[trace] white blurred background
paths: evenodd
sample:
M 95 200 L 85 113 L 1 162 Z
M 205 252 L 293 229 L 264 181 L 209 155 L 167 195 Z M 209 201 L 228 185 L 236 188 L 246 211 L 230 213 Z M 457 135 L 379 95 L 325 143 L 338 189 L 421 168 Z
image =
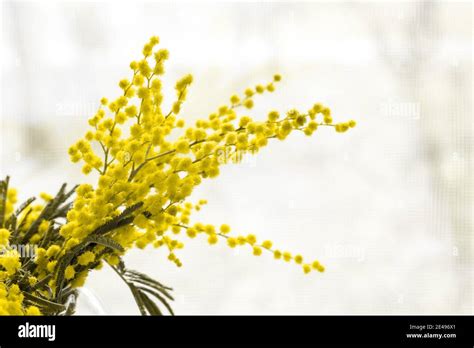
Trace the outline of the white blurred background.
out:
M 249 250 L 234 251 L 223 244 L 210 247 L 204 239 L 188 241 L 180 256 L 185 266 L 178 270 L 160 250 L 133 251 L 125 258 L 129 267 L 140 270 L 173 287 L 176 298 L 174 308 L 177 314 L 316 314 L 473 313 L 473 213 L 472 2 L 252 2 L 238 3 L 193 2 L 15 2 L 1 2 L 1 53 L 2 65 L 0 145 L 0 176 L 12 175 L 12 184 L 20 189 L 22 199 L 43 191 L 55 192 L 64 181 L 72 184 L 95 179 L 82 177 L 79 166 L 68 163 L 67 147 L 87 130 L 87 119 L 96 111 L 101 96 L 114 97 L 120 93 L 117 83 L 122 77 L 129 77 L 129 62 L 140 57 L 142 46 L 152 34 L 160 36 L 162 46 L 171 50 L 166 76 L 168 103 L 172 102 L 174 81 L 187 72 L 196 76 L 183 112 L 191 119 L 205 117 L 235 92 L 268 80 L 278 71 L 284 78 L 275 93 L 258 98 L 252 115 L 264 117 L 269 109 L 308 108 L 318 101 L 331 106 L 336 120 L 357 119 L 357 129 L 341 135 L 329 129 L 319 129 L 311 139 L 297 133 L 284 142 L 276 142 L 242 164 L 225 166 L 219 178 L 205 182 L 192 197 L 209 199 L 209 205 L 194 217 L 196 221 L 230 224 L 236 232 L 272 239 L 277 246 L 323 261 L 327 272 L 305 276 L 297 266 L 275 261 L 269 254 L 256 259 Z M 110 314 L 139 314 L 128 289 L 111 270 L 105 269 L 90 276 L 86 290 L 100 301 L 104 312 Z M 80 313 L 91 312 L 86 295 L 79 303 Z

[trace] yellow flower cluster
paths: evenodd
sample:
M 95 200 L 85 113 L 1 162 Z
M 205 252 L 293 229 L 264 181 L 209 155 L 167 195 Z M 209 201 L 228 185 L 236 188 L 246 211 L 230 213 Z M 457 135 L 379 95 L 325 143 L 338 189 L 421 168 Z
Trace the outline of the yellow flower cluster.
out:
M 213 225 L 205 225 L 198 223 L 191 227 L 180 225 L 178 226 L 185 228 L 188 236 L 191 238 L 195 238 L 198 233 L 204 233 L 208 235 L 208 243 L 211 245 L 218 243 L 218 237 L 226 239 L 227 245 L 231 248 L 248 245 L 252 248 L 253 255 L 260 256 L 264 250 L 272 253 L 275 259 L 282 259 L 287 262 L 294 261 L 296 264 L 301 265 L 305 274 L 309 273 L 313 269 L 324 273 L 324 267 L 316 260 L 309 264 L 303 262 L 303 258 L 300 254 L 293 257 L 291 253 L 287 251 L 281 251 L 277 249 L 272 249 L 273 242 L 269 240 L 265 240 L 260 243 L 257 242 L 257 238 L 254 234 L 229 236 L 230 231 L 230 227 L 225 224 L 220 226 L 219 232 Z
M 24 286 L 40 298 L 54 300 L 58 298 L 65 280 L 69 288 L 82 287 L 90 270 L 100 268 L 104 261 L 114 266 L 119 264 L 121 256 L 132 247 L 144 248 L 149 245 L 167 250 L 169 260 L 179 267 L 183 265 L 176 252 L 184 247 L 181 234 L 193 239 L 201 233 L 211 246 L 223 239 L 229 247 L 247 246 L 256 257 L 267 251 L 276 259 L 296 263 L 306 274 L 313 270 L 324 272 L 324 267 L 317 261 L 308 261 L 285 250 L 276 249 L 270 240 L 259 241 L 255 235 L 232 235 L 229 225 L 216 226 L 202 223 L 191 223 L 192 212 L 199 210 L 207 203 L 204 199 L 192 204 L 188 199 L 203 179 L 217 177 L 223 164 L 240 162 L 244 154 L 255 154 L 273 139 L 284 140 L 292 133 L 300 132 L 310 137 L 319 127 L 332 127 L 341 134 L 357 124 L 353 121 L 334 124 L 330 108 L 317 102 L 306 112 L 292 109 L 284 113 L 271 110 L 262 121 L 252 118 L 246 112 L 253 107 L 255 98 L 261 94 L 274 91 L 282 76 L 276 74 L 270 83 L 248 88 L 240 95 L 232 95 L 228 104 L 221 106 L 207 117 L 189 125 L 181 110 L 193 80 L 192 75 L 186 75 L 175 83 L 176 96 L 168 111 L 163 105 L 162 75 L 169 52 L 165 49 L 158 49 L 159 37 L 152 37 L 144 47 L 141 59 L 130 63 L 131 77 L 122 79 L 118 85 L 122 93 L 115 99 L 102 98 L 99 109 L 89 120 L 90 130 L 68 150 L 72 163 L 82 162 L 82 173 L 96 172 L 98 176 L 96 185 L 84 184 L 78 186 L 72 207 L 64 212 L 67 221 L 61 227 L 51 219 L 41 218 L 55 199 L 47 193 L 39 194 L 44 203 L 30 205 L 16 217 L 21 223 L 16 229 L 16 237 L 21 236 L 24 242 L 37 245 L 35 257 L 22 264 L 18 253 L 13 252 L 0 256 L 0 314 L 40 314 L 38 307 L 24 304 L 22 291 L 15 282 L 19 279 Z M 9 188 L 7 192 L 3 219 L 0 223 L 0 247 L 8 247 L 11 234 L 4 223 L 13 214 L 17 198 L 16 190 Z M 107 230 L 107 242 L 93 242 L 89 248 L 78 249 L 91 237 L 96 237 L 110 224 L 115 223 L 123 216 L 129 216 L 130 220 Z M 59 235 L 51 236 L 50 232 L 59 228 Z M 30 290 L 40 283 L 43 290 Z M 68 259 L 73 250 L 75 255 Z
M 9 286 L 2 282 L 0 282 L 0 315 L 41 315 L 40 310 L 35 306 L 29 306 L 25 308 L 23 305 L 23 299 L 24 297 L 18 285 L 16 284 Z
M 41 314 L 37 306 L 24 306 L 23 301 L 24 297 L 18 285 L 17 284 L 7 285 L 12 277 L 17 273 L 21 266 L 20 256 L 16 250 L 8 250 L 9 244 L 10 231 L 4 228 L 0 228 L 0 304 L 0 315 L 37 315 Z M 10 216 L 16 202 L 16 191 L 11 189 L 7 197 L 6 207 L 5 212 L 7 217 Z M 10 192 L 15 192 L 13 195 Z
M 272 249 L 269 240 L 258 245 L 254 236 L 227 236 L 229 229 L 224 225 L 219 232 L 213 225 L 196 224 L 189 228 L 189 222 L 192 209 L 200 209 L 201 204 L 194 205 L 186 200 L 203 178 L 213 178 L 219 175 L 220 166 L 228 162 L 239 162 L 244 153 L 255 153 L 267 145 L 269 140 L 274 138 L 283 140 L 295 130 L 310 136 L 321 126 L 334 127 L 339 133 L 355 126 L 355 121 L 333 124 L 330 108 L 317 103 L 306 113 L 293 109 L 282 115 L 277 111 L 270 111 L 266 119 L 259 121 L 239 112 L 240 108 L 249 109 L 253 107 L 255 96 L 267 92 L 273 92 L 281 76 L 275 75 L 272 82 L 246 89 L 242 95 L 232 95 L 228 105 L 223 105 L 205 119 L 197 120 L 194 125 L 186 127 L 186 118 L 179 115 L 193 79 L 191 75 L 184 76 L 175 84 L 176 98 L 170 110 L 163 110 L 163 97 L 161 76 L 164 72 L 164 62 L 170 56 L 166 49 L 155 49 L 160 40 L 154 36 L 144 47 L 142 60 L 131 62 L 132 77 L 118 82 L 123 94 L 114 100 L 102 99 L 100 110 L 88 121 L 92 129 L 68 150 L 73 162 L 83 161 L 83 172 L 87 174 L 94 170 L 99 174 L 97 187 L 85 184 L 78 187 L 76 201 L 67 216 L 68 222 L 61 230 L 61 234 L 67 241 L 64 252 L 84 238 L 96 228 L 119 214 L 124 208 L 143 203 L 132 225 L 122 227 L 113 233 L 113 238 L 126 249 L 135 245 L 141 249 L 150 244 L 169 249 L 169 259 L 181 267 L 181 262 L 174 252 L 184 246 L 177 237 L 184 228 L 189 238 L 205 232 L 211 245 L 217 243 L 219 237 L 226 238 L 229 246 L 250 245 L 255 255 L 260 255 L 264 249 L 272 252 L 276 259 L 293 260 L 307 273 L 312 269 L 323 272 L 324 268 L 318 262 L 304 263 L 301 256 Z M 105 255 L 108 262 L 117 263 L 119 254 Z M 72 270 L 68 275 L 74 277 Z
M 21 266 L 19 254 L 14 250 L 8 250 L 9 245 L 10 231 L 5 228 L 0 228 L 0 284 L 5 281 L 12 276 L 19 270 Z M 8 217 L 11 215 L 17 202 L 17 192 L 14 188 L 9 188 L 6 196 L 5 209 L 5 216 Z M 2 297 L 3 292 L 0 291 L 0 300 Z
M 5 280 L 8 276 L 12 276 L 14 274 L 20 269 L 21 265 L 20 261 L 20 257 L 17 251 L 16 250 L 6 251 L 3 255 L 0 256 L 0 265 L 4 270 L 5 271 L 0 271 L 0 280 Z

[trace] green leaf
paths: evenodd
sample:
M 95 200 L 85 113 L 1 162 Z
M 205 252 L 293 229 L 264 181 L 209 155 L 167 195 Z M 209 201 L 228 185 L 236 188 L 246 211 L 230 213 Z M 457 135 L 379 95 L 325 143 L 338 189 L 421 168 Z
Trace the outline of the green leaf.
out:
M 118 266 L 111 266 L 112 268 L 129 287 L 142 315 L 147 315 L 147 311 L 151 315 L 163 315 L 157 304 L 151 299 L 149 295 L 155 298 L 166 307 L 170 314 L 174 316 L 174 312 L 166 299 L 174 300 L 167 291 L 172 289 L 145 275 L 139 272 L 126 269 L 122 259 L 121 259 Z
M 10 239 L 13 241 L 14 240 L 17 233 L 17 216 L 14 214 L 12 214 L 6 222 L 5 225 L 6 229 L 7 229 L 12 232 L 11 233 Z
M 138 287 L 139 290 L 146 292 L 152 295 L 158 299 L 167 309 L 170 313 L 172 315 L 174 315 L 174 313 L 171 307 L 168 303 L 165 298 L 155 291 L 147 288 L 142 287 Z
M 143 303 L 150 315 L 155 316 L 161 316 L 163 315 L 159 308 L 145 293 L 141 292 L 141 295 Z
M 67 265 L 68 267 L 75 256 L 75 254 L 80 250 L 74 251 L 74 247 L 71 251 L 65 254 L 62 259 L 59 260 L 57 268 L 56 267 L 57 279 L 56 278 L 57 289 L 56 300 L 59 301 L 63 298 L 64 272 L 67 267 Z
M 112 249 L 120 251 L 124 251 L 123 247 L 118 243 L 110 238 L 105 237 L 101 236 L 88 236 L 83 242 L 79 244 L 74 247 L 61 258 L 56 269 L 57 278 L 56 282 L 57 286 L 57 295 L 56 299 L 59 300 L 63 298 L 64 273 L 66 268 L 70 265 L 73 259 L 84 249 L 91 244 L 100 244 Z
M 29 216 L 33 210 L 30 207 L 26 213 L 23 218 L 20 222 L 18 228 L 17 228 L 19 231 L 22 230 L 25 225 L 27 221 Z
M 94 243 L 99 244 L 118 251 L 122 252 L 125 250 L 124 249 L 119 243 L 112 239 L 107 237 L 101 236 L 90 236 L 85 240 L 89 243 Z
M 120 218 L 120 216 L 118 216 L 99 227 L 94 230 L 91 234 L 96 235 L 103 235 L 108 233 L 109 232 L 129 224 L 134 221 L 134 216 L 124 217 L 126 218 Z
M 96 229 L 90 234 L 95 235 L 102 235 L 106 234 L 111 231 L 126 225 L 132 223 L 135 217 L 130 215 L 134 212 L 143 206 L 143 202 L 139 202 L 125 209 L 120 214 Z
M 41 212 L 37 219 L 33 222 L 29 228 L 25 233 L 22 240 L 22 243 L 27 243 L 32 236 L 37 232 L 39 226 L 43 220 L 50 220 L 56 211 L 59 206 L 66 200 L 67 195 L 64 194 L 65 189 L 67 184 L 63 184 L 60 189 L 56 196 L 50 201 L 49 201 Z
M 47 274 L 47 275 L 32 286 L 31 289 L 34 290 L 41 288 L 43 285 L 47 284 L 50 279 L 51 279 L 53 275 L 50 273 L 51 274 Z
M 35 201 L 35 197 L 31 197 L 20 205 L 16 210 L 8 219 L 5 223 L 5 227 L 11 231 L 12 232 L 11 239 L 12 241 L 16 241 L 18 235 L 17 223 L 19 215 L 29 206 L 30 206 L 33 201 Z
M 66 218 L 67 216 L 68 211 L 72 208 L 73 204 L 72 202 L 68 203 L 67 203 L 59 207 L 58 208 L 54 214 L 50 217 L 50 221 L 51 220 L 58 218 Z
M 146 315 L 146 311 L 145 306 L 142 299 L 140 291 L 132 284 L 128 284 L 129 288 L 130 288 L 136 302 L 139 308 L 141 315 L 145 316 Z
M 127 278 L 132 282 L 137 283 L 142 285 L 150 287 L 155 290 L 161 293 L 170 300 L 174 300 L 174 299 L 167 291 L 167 290 L 162 287 L 143 279 L 133 277 L 131 278 Z
M 19 206 L 16 210 L 14 215 L 19 216 L 21 213 L 23 211 L 33 202 L 37 199 L 35 197 L 31 197 L 28 199 Z
M 126 275 L 135 276 L 141 279 L 143 279 L 153 283 L 167 290 L 168 290 L 172 291 L 173 289 L 164 285 L 156 280 L 153 279 L 147 275 L 137 271 L 133 270 L 126 270 Z
M 38 305 L 38 306 L 46 308 L 52 311 L 61 311 L 65 310 L 65 306 L 59 303 L 51 301 L 38 297 L 27 292 L 23 292 L 24 298 L 31 302 L 32 302 Z
M 143 202 L 139 202 L 129 207 L 125 208 L 122 212 L 118 217 L 121 218 L 128 216 L 143 206 Z
M 63 195 L 62 200 L 62 202 L 65 202 L 66 201 L 74 194 L 76 190 L 79 185 L 75 185 L 70 191 Z

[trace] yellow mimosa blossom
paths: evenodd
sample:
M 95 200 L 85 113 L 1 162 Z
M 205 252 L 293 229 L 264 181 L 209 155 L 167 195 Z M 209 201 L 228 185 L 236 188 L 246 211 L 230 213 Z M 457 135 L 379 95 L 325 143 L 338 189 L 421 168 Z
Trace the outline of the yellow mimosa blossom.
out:
M 170 300 L 169 288 L 143 274 L 125 268 L 122 256 L 133 247 L 142 249 L 150 245 L 165 250 L 169 261 L 179 267 L 183 265 L 179 256 L 188 238 L 205 239 L 212 246 L 223 240 L 229 248 L 243 247 L 257 257 L 269 252 L 276 260 L 293 261 L 307 274 L 314 270 L 322 273 L 325 269 L 319 261 L 309 262 L 303 256 L 274 248 L 271 240 L 260 242 L 255 234 L 231 233 L 230 225 L 193 222 L 192 215 L 208 202 L 204 199 L 194 202 L 190 198 L 203 180 L 219 177 L 223 165 L 240 162 L 244 156 L 254 155 L 273 142 L 286 140 L 291 134 L 313 135 L 325 128 L 334 128 L 336 132 L 343 133 L 357 126 L 354 120 L 334 123 L 331 108 L 318 102 L 306 111 L 295 109 L 266 111 L 261 118 L 248 116 L 248 112 L 262 96 L 275 91 L 282 78 L 278 73 L 268 83 L 259 83 L 229 97 L 228 104 L 220 105 L 211 113 L 191 123 L 188 110 L 184 106 L 194 81 L 192 74 L 186 74 L 175 83 L 173 99 L 164 104 L 163 74 L 170 52 L 158 47 L 160 40 L 154 35 L 143 47 L 142 56 L 130 63 L 131 74 L 117 82 L 118 95 L 111 98 L 101 98 L 98 109 L 88 120 L 89 130 L 68 149 L 71 162 L 80 164 L 83 175 L 94 175 L 89 184 L 82 183 L 67 193 L 64 185 L 56 196 L 40 193 L 41 204 L 33 203 L 34 198 L 17 207 L 17 191 L 9 186 L 8 178 L 0 182 L 0 248 L 8 248 L 13 242 L 36 247 L 34 256 L 22 256 L 15 250 L 0 255 L 0 314 L 29 315 L 69 313 L 69 297 L 74 295 L 75 288 L 83 286 L 90 271 L 100 269 L 105 262 L 128 283 L 142 314 L 157 315 L 161 313 L 149 298 L 154 292 L 139 293 L 147 286 L 160 293 L 157 298 L 173 314 L 165 299 Z

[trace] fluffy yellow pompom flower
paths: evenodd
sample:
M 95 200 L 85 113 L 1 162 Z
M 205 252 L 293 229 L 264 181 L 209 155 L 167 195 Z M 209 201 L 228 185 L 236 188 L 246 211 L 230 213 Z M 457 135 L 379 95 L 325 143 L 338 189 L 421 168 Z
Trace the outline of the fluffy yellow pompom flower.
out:
M 319 261 L 314 261 L 312 265 L 313 269 L 314 269 L 320 272 L 324 272 L 325 269 L 324 266 L 319 263 Z
M 25 314 L 29 316 L 37 316 L 41 315 L 41 312 L 39 308 L 35 306 L 29 306 L 27 309 Z
M 0 245 L 7 245 L 9 240 L 10 235 L 10 231 L 4 228 L 0 228 Z
M 81 265 L 85 266 L 94 261 L 95 259 L 95 255 L 94 253 L 90 251 L 86 251 L 86 252 L 79 256 L 78 259 L 78 264 Z
M 46 267 L 48 272 L 53 273 L 55 269 L 57 264 L 57 260 L 52 261 L 48 262 Z
M 46 256 L 49 258 L 51 258 L 55 256 L 60 250 L 61 249 L 59 245 L 51 245 L 47 250 L 46 252 Z
M 302 264 L 303 260 L 303 257 L 301 255 L 297 255 L 294 257 L 294 261 L 298 264 Z
M 71 265 L 66 267 L 64 274 L 65 279 L 69 280 L 73 278 L 74 278 L 75 274 L 75 270 L 73 266 L 72 267 Z
M 224 224 L 220 226 L 220 229 L 221 233 L 225 234 L 229 233 L 231 229 L 229 225 L 225 224 Z
M 260 247 L 256 246 L 254 246 L 253 249 L 253 254 L 256 256 L 260 256 L 262 253 L 262 249 Z
M 229 247 L 234 248 L 237 246 L 237 240 L 235 238 L 231 237 L 227 239 L 227 244 L 228 242 Z
M 217 243 L 218 242 L 218 238 L 216 234 L 212 234 L 210 235 L 209 235 L 208 239 L 208 243 L 212 245 Z
M 246 238 L 248 243 L 252 244 L 252 245 L 256 243 L 257 240 L 255 235 L 251 234 L 249 234 Z
M 16 250 L 12 251 L 8 251 L 5 255 L 0 255 L 0 266 L 1 266 L 5 269 L 6 273 L 10 276 L 14 274 L 19 270 L 21 266 L 20 259 L 18 252 Z

